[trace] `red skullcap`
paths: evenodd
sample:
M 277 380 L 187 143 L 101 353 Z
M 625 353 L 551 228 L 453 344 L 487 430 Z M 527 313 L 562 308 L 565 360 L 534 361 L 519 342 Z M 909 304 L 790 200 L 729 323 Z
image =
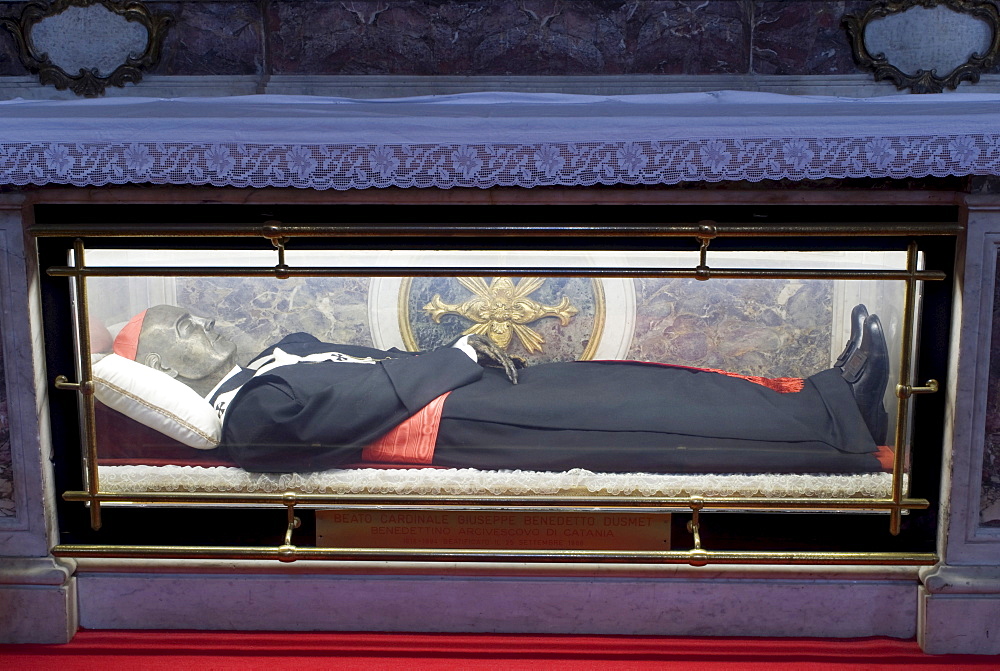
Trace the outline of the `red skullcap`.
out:
M 114 345 L 113 349 L 114 353 L 131 360 L 135 360 L 137 352 L 139 338 L 146 313 L 145 310 L 131 319 L 122 329 L 114 340 Z

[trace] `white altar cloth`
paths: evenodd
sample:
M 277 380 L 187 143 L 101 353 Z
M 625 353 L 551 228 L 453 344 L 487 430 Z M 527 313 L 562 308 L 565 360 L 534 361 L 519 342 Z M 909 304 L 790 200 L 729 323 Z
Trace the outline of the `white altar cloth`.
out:
M 725 91 L 721 92 L 629 96 L 493 93 L 373 100 L 274 95 L 191 99 L 112 98 L 92 100 L 0 102 L 0 184 L 64 184 L 83 186 L 139 183 L 328 189 L 384 187 L 468 187 L 619 184 L 669 184 L 690 181 L 950 176 L 1000 174 L 1000 95 L 961 93 L 856 99 Z

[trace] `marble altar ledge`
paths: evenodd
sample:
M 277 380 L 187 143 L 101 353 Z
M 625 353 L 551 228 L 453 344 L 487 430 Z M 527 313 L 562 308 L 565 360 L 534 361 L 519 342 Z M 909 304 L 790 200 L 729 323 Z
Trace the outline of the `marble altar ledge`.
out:
M 963 594 L 1000 595 L 1000 566 L 987 566 L 979 565 L 959 566 L 944 564 L 939 565 L 922 570 L 919 575 L 926 591 L 931 594 Z
M 0 585 L 65 585 L 73 575 L 76 569 L 76 560 L 67 558 L 39 557 L 35 558 L 27 557 L 0 557 Z

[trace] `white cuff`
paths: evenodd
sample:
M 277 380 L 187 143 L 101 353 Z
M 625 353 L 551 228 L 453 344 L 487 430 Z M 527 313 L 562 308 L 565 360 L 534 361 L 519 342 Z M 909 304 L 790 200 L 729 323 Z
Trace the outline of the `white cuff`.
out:
M 468 355 L 473 361 L 478 363 L 478 354 L 468 343 L 469 336 L 467 335 L 462 337 L 453 344 L 452 347 L 459 349 Z

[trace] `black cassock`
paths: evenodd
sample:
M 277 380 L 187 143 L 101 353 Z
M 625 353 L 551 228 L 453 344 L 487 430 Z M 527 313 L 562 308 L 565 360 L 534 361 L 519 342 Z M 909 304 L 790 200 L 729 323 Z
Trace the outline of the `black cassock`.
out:
M 802 391 L 783 394 L 742 379 L 695 369 L 634 362 L 569 362 L 534 365 L 520 371 L 519 385 L 512 385 L 502 371 L 481 367 L 459 349 L 443 348 L 418 354 L 324 343 L 307 334 L 292 334 L 264 352 L 248 368 L 224 381 L 211 399 L 224 413 L 222 445 L 243 469 L 259 472 L 301 472 L 322 470 L 360 461 L 362 449 L 445 392 L 452 392 L 445 401 L 433 461 L 434 466 L 561 471 L 577 467 L 603 472 L 716 473 L 847 473 L 879 471 L 876 447 L 847 384 L 836 370 L 826 370 L 806 379 Z

